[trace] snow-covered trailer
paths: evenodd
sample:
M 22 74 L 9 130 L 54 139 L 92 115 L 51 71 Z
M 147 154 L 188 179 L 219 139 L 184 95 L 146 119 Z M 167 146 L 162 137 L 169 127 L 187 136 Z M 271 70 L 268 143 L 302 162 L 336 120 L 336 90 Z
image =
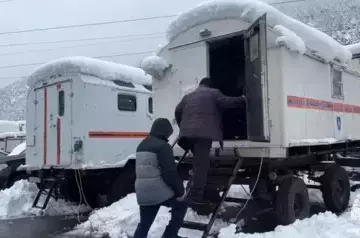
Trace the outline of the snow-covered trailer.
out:
M 26 158 L 26 165 L 20 168 L 27 170 L 32 181 L 44 183 L 66 181 L 64 188 L 66 197 L 74 200 L 78 199 L 79 194 L 75 176 L 80 175 L 88 202 L 95 206 L 98 195 L 108 195 L 108 199 L 115 200 L 133 190 L 133 184 L 135 176 L 134 163 L 134 156 L 138 143 L 147 136 L 152 120 L 152 101 L 150 88 L 151 80 L 142 69 L 84 57 L 71 57 L 52 61 L 36 69 L 27 79 L 30 89 L 28 94 L 26 119 L 27 123 Z
M 0 149 L 9 153 L 19 144 L 23 142 L 25 140 L 26 122 L 24 121 L 16 121 L 0 120 Z
M 307 171 L 311 179 L 322 184 L 317 187 L 322 189 L 327 207 L 334 212 L 340 212 L 346 209 L 349 199 L 349 180 L 345 171 L 335 163 L 329 166 L 322 161 L 334 159 L 337 153 L 360 146 L 360 74 L 350 66 L 351 54 L 347 49 L 325 34 L 313 28 L 287 16 L 265 3 L 251 0 L 207 2 L 179 15 L 169 26 L 167 32 L 168 44 L 161 49 L 156 57 L 152 56 L 143 61 L 142 68 L 153 76 L 154 117 L 167 117 L 176 125 L 174 118 L 174 109 L 183 96 L 197 86 L 202 77 L 211 77 L 216 87 L 229 96 L 239 96 L 245 93 L 247 98 L 247 108 L 227 110 L 223 115 L 224 150 L 220 150 L 218 143 L 213 144 L 211 157 L 240 157 L 244 159 L 242 172 L 236 176 L 252 186 L 265 187 L 263 193 L 270 196 L 261 196 L 280 201 L 275 203 L 279 221 L 284 224 L 294 221 L 296 217 L 304 217 L 308 208 L 308 194 L 304 182 L 294 177 L 301 170 Z M 299 215 L 289 211 L 294 208 L 294 199 L 298 194 L 303 199 Z M 180 157 L 185 153 L 176 145 L 175 154 Z M 326 171 L 322 177 L 315 176 L 314 171 Z M 341 192 L 335 193 L 337 183 L 342 188 Z M 255 179 L 259 173 L 260 180 Z M 257 169 L 260 163 L 262 170 Z M 171 138 L 175 140 L 177 133 Z
M 360 72 L 360 43 L 358 43 L 356 44 L 348 45 L 347 48 L 349 49 L 353 56 L 352 58 L 352 62 L 351 64 L 353 68 Z

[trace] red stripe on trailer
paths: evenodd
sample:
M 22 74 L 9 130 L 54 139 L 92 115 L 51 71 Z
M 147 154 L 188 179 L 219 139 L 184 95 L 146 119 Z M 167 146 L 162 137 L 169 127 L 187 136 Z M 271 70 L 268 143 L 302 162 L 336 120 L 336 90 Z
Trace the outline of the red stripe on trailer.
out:
M 58 166 L 60 164 L 61 156 L 61 120 L 59 117 L 57 120 L 57 162 Z
M 144 138 L 148 136 L 150 134 L 147 132 L 126 132 L 108 131 L 90 131 L 89 133 L 89 137 L 92 138 Z
M 346 104 L 342 103 L 338 103 L 329 101 L 321 100 L 310 98 L 294 96 L 287 96 L 287 103 L 288 107 L 299 108 L 310 109 L 314 110 L 327 111 L 339 112 L 350 113 L 360 113 L 360 106 L 356 105 Z
M 47 89 L 45 86 L 44 91 L 44 114 L 43 131 L 43 164 L 46 165 L 47 161 L 47 128 L 48 124 L 47 120 L 48 108 L 47 93 Z

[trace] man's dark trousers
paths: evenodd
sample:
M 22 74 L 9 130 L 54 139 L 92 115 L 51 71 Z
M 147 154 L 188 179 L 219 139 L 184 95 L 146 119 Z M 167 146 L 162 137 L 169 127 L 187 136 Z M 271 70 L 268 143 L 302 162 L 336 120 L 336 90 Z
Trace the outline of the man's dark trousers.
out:
M 190 147 L 194 155 L 193 162 L 193 174 L 191 183 L 190 188 L 190 199 L 202 200 L 207 181 L 207 175 L 209 170 L 210 164 L 210 152 L 212 145 L 212 140 L 208 139 L 194 138 L 190 138 L 192 139 L 188 139 L 191 145 Z
M 182 225 L 187 209 L 187 205 L 185 202 L 177 201 L 176 198 L 172 198 L 160 204 L 149 206 L 140 206 L 140 222 L 134 234 L 134 238 L 146 238 L 151 227 L 161 206 L 171 207 L 171 219 L 168 225 L 165 230 L 163 237 L 166 238 L 170 238 L 177 237 L 178 232 Z

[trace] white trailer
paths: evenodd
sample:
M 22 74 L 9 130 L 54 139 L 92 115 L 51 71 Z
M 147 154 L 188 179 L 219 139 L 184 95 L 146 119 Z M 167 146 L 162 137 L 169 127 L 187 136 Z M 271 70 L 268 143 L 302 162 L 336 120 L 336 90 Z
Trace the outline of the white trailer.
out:
M 151 89 L 147 86 L 151 85 L 151 79 L 139 68 L 83 57 L 72 57 L 52 61 L 38 68 L 27 78 L 30 89 L 28 94 L 26 120 L 27 124 L 26 155 L 26 165 L 20 168 L 29 172 L 31 180 L 43 184 L 49 183 L 49 179 L 59 184 L 59 179 L 64 182 L 60 190 L 62 195 L 72 200 L 80 199 L 75 176 L 79 176 L 82 181 L 88 202 L 96 207 L 98 195 L 106 195 L 112 202 L 132 191 L 135 176 L 134 163 L 134 156 L 138 143 L 147 136 L 152 120 L 152 104 Z
M 24 121 L 16 121 L 0 120 L 0 151 L 4 151 L 8 153 L 10 153 L 14 148 L 25 140 L 26 122 Z
M 276 200 L 275 204 L 280 224 L 287 224 L 308 214 L 308 194 L 303 181 L 299 182 L 295 177 L 299 171 L 306 171 L 311 179 L 320 182 L 327 208 L 335 212 L 340 212 L 346 209 L 349 201 L 350 187 L 346 172 L 336 164 L 327 167 L 323 160 L 335 160 L 337 153 L 360 147 L 360 73 L 350 66 L 352 55 L 347 49 L 325 34 L 287 16 L 265 3 L 249 0 L 235 1 L 211 2 L 202 4 L 179 15 L 170 25 L 167 31 L 168 44 L 160 50 L 157 57 L 152 57 L 143 61 L 142 68 L 153 76 L 154 117 L 167 117 L 176 125 L 174 118 L 174 109 L 184 95 L 197 86 L 202 77 L 211 77 L 215 86 L 228 96 L 240 96 L 245 92 L 248 104 L 244 110 L 237 109 L 226 111 L 223 118 L 223 126 L 225 143 L 223 152 L 217 143 L 213 143 L 212 158 L 239 157 L 244 159 L 242 172 L 236 176 L 252 186 L 265 187 L 264 197 Z M 298 195 L 303 199 L 299 214 L 295 216 L 293 198 Z M 339 194 L 335 195 L 336 184 L 341 184 L 343 191 Z M 180 157 L 185 153 L 176 145 L 175 154 Z M 322 177 L 316 177 L 314 171 L 326 171 Z M 262 170 L 253 169 L 263 164 Z M 259 173 L 260 180 L 255 180 Z M 173 139 L 178 135 L 175 131 Z

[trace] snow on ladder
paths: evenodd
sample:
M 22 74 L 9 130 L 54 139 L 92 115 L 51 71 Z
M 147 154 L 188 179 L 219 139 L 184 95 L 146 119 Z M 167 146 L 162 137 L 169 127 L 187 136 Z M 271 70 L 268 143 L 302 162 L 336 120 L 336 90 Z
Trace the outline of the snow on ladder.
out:
M 219 214 L 224 203 L 224 202 L 228 201 L 227 196 L 232 184 L 236 178 L 238 172 L 242 164 L 243 160 L 242 158 L 233 158 L 234 163 L 234 167 L 231 170 L 231 174 L 227 173 L 228 178 L 227 179 L 227 183 L 225 182 L 223 189 L 221 198 L 216 205 L 211 217 L 208 223 L 207 224 L 203 223 L 188 221 L 184 221 L 182 227 L 183 228 L 195 230 L 203 231 L 203 233 L 202 238 L 204 238 L 208 237 L 212 227 Z M 224 171 L 229 171 L 229 170 L 228 166 L 227 168 L 217 166 L 216 168 L 210 168 L 209 174 L 213 174 L 212 173 L 216 174 L 217 172 L 220 174 L 224 174 Z M 204 201 L 205 202 L 201 204 L 197 203 L 191 203 L 190 201 L 190 204 L 199 205 L 206 205 L 208 204 Z M 221 159 L 223 158 L 216 159 L 220 161 L 223 160 Z M 236 201 L 232 200 L 230 201 L 234 202 Z

